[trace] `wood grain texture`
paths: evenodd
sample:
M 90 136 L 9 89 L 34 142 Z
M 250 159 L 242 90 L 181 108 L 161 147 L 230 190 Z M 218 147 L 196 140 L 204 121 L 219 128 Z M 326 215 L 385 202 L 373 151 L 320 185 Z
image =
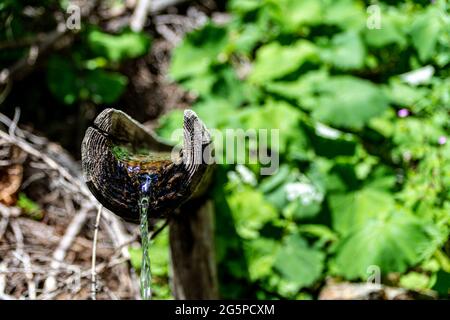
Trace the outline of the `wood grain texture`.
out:
M 214 236 L 214 213 L 212 200 L 200 199 L 196 201 L 189 201 L 180 208 L 180 213 L 170 221 L 170 237 L 171 259 L 173 279 L 172 289 L 175 299 L 187 300 L 194 299 L 218 299 L 219 295 L 217 275 L 217 268 L 215 259 Z
M 153 197 L 150 202 L 151 218 L 164 218 L 193 195 L 201 183 L 205 182 L 205 174 L 209 172 L 208 165 L 202 157 L 203 151 L 211 145 L 211 138 L 204 125 L 194 112 L 186 109 L 183 122 L 184 141 L 182 149 L 175 155 L 163 161 L 156 162 L 151 159 L 172 151 L 174 146 L 157 138 L 155 134 L 146 130 L 143 126 L 121 111 L 113 109 L 105 109 L 96 119 L 93 126 L 88 128 L 82 143 L 82 165 L 86 183 L 93 195 L 107 208 L 127 221 L 134 222 L 139 222 L 138 202 L 139 196 L 139 187 L 138 182 L 130 172 L 135 171 L 152 173 L 156 178 L 153 187 Z M 145 149 L 149 152 L 148 160 L 144 159 L 137 164 L 120 161 L 112 150 L 115 145 L 128 145 L 134 150 Z

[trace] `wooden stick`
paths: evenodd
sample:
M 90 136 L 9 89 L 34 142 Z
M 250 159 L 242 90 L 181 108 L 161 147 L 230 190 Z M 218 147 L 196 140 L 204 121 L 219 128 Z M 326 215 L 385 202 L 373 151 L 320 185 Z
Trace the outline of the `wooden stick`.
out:
M 214 245 L 214 217 L 213 206 L 211 200 L 200 201 L 189 202 L 180 209 L 181 213 L 172 219 L 170 226 L 170 242 L 172 271 L 173 275 L 172 284 L 172 289 L 175 299 L 187 300 L 194 299 L 219 299 L 217 273 L 215 260 Z
M 97 284 L 96 263 L 96 253 L 97 241 L 99 225 L 102 213 L 103 206 L 99 205 L 97 214 L 95 222 L 94 233 L 93 243 L 92 248 L 92 253 L 91 274 L 91 296 L 92 300 L 96 300 Z
M 51 270 L 49 277 L 45 280 L 44 287 L 44 292 L 47 293 L 56 290 L 57 286 L 57 283 L 55 275 L 55 270 L 59 269 L 62 261 L 63 261 L 68 250 L 72 246 L 73 242 L 83 226 L 87 218 L 88 209 L 82 208 L 74 217 L 68 226 L 64 235 L 61 239 L 56 249 L 52 255 L 52 261 L 50 265 Z

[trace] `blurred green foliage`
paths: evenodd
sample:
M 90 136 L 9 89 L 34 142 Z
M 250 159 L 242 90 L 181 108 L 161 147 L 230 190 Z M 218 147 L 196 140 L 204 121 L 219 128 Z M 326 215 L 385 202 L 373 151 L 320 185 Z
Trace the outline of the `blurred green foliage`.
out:
M 111 34 L 105 33 L 89 25 L 81 31 L 80 42 L 73 47 L 69 57 L 55 54 L 49 60 L 47 66 L 47 81 L 49 89 L 57 99 L 66 104 L 70 105 L 80 100 L 90 100 L 97 104 L 111 104 L 118 100 L 125 90 L 128 82 L 127 77 L 116 71 L 123 60 L 136 58 L 148 52 L 150 45 L 150 38 L 143 33 L 137 33 L 125 30 L 118 34 Z
M 103 104 L 111 104 L 118 100 L 125 90 L 128 82 L 127 77 L 119 72 L 120 67 L 122 62 L 145 55 L 149 50 L 151 43 L 151 39 L 149 35 L 143 32 L 133 32 L 126 28 L 114 34 L 103 32 L 94 24 L 88 23 L 82 19 L 80 30 L 73 30 L 75 35 L 70 46 L 51 55 L 44 65 L 46 69 L 46 80 L 48 88 L 58 101 L 69 106 L 81 101 L 91 101 L 98 105 Z M 38 34 L 54 32 L 57 25 L 56 14 L 65 15 L 68 2 L 64 0 L 39 0 L 27 1 L 23 0 L 15 1 L 5 0 L 0 3 L 0 21 L 2 21 L 2 28 L 0 32 L 0 47 L 4 44 L 13 43 L 12 48 L 5 47 L 9 50 L 0 50 L 0 68 L 7 67 L 28 54 L 28 45 L 35 42 Z M 32 11 L 34 5 L 37 9 L 33 12 L 25 14 L 27 8 Z
M 432 289 L 445 298 L 449 293 L 450 257 L 449 229 L 450 225 L 450 144 L 448 140 L 450 103 L 450 25 L 449 6 L 446 1 L 377 2 L 381 15 L 380 30 L 367 27 L 372 13 L 366 9 L 371 3 L 354 0 L 235 0 L 229 2 L 230 21 L 221 26 L 211 22 L 188 34 L 174 51 L 170 72 L 171 78 L 199 97 L 193 108 L 210 128 L 280 129 L 280 168 L 274 176 L 260 176 L 259 165 L 223 165 L 218 168 L 215 189 L 211 192 L 216 204 L 216 246 L 222 297 L 230 298 L 248 297 L 265 298 L 313 298 L 328 276 L 354 281 L 363 281 L 372 275 L 370 266 L 375 265 L 381 269 L 383 282 L 424 291 Z M 182 111 L 173 111 L 161 119 L 159 133 L 168 139 L 181 122 Z M 391 274 L 398 274 L 397 280 L 392 280 Z
M 42 209 L 39 204 L 38 204 L 28 197 L 27 196 L 27 195 L 23 193 L 19 193 L 18 201 L 17 202 L 17 206 L 22 209 L 22 212 L 26 215 L 35 220 L 40 220 L 44 217 L 44 213 Z

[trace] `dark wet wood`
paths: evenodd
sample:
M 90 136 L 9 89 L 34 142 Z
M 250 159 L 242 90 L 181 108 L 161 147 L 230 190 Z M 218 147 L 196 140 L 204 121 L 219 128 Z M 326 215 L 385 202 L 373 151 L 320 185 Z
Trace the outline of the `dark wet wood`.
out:
M 180 213 L 170 221 L 170 235 L 171 259 L 173 279 L 172 283 L 174 299 L 219 299 L 217 276 L 217 269 L 215 260 L 214 239 L 214 213 L 212 200 L 199 199 L 196 201 L 189 201 L 180 208 Z
M 190 109 L 185 112 L 183 127 L 184 137 L 183 148 L 171 156 L 173 146 L 157 138 L 153 133 L 148 131 L 140 124 L 121 111 L 113 109 L 106 109 L 96 119 L 93 126 L 87 129 L 82 145 L 82 165 L 87 185 L 96 198 L 109 210 L 130 222 L 139 222 L 139 216 L 138 202 L 139 198 L 139 181 L 138 176 L 143 173 L 151 174 L 156 178 L 152 188 L 152 198 L 150 202 L 150 213 L 149 218 L 161 218 L 166 217 L 178 207 L 194 195 L 199 185 L 204 184 L 205 174 L 209 172 L 207 165 L 202 157 L 203 151 L 211 146 L 211 140 L 208 132 L 199 118 Z M 131 152 L 131 159 L 119 159 L 112 149 L 118 145 L 127 147 Z M 147 150 L 147 156 L 132 154 L 138 150 Z
M 213 208 L 211 200 L 205 199 L 204 195 L 209 185 L 212 168 L 208 163 L 210 159 L 204 156 L 211 154 L 213 145 L 209 133 L 199 118 L 190 110 L 185 111 L 183 126 L 184 141 L 182 150 L 176 153 L 177 157 L 168 159 L 166 153 L 172 150 L 173 146 L 161 140 L 123 112 L 108 108 L 98 116 L 93 126 L 87 130 L 82 146 L 82 165 L 87 185 L 96 198 L 108 209 L 128 221 L 139 222 L 138 200 L 139 196 L 139 187 L 133 172 L 137 167 L 139 172 L 149 173 L 157 177 L 149 207 L 149 219 L 170 217 L 170 240 L 173 292 L 176 299 L 218 299 L 217 271 L 214 256 Z M 122 158 L 113 152 L 113 147 L 118 145 L 125 146 L 135 154 Z M 138 153 L 140 149 L 148 150 L 147 156 Z

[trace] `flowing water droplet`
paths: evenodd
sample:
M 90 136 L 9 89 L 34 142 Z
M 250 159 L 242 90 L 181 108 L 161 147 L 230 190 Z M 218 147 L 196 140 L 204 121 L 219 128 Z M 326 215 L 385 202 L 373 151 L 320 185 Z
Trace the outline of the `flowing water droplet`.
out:
M 141 235 L 142 257 L 141 272 L 140 276 L 141 296 L 143 300 L 147 300 L 151 299 L 151 273 L 149 251 L 150 244 L 148 222 L 149 204 L 151 196 L 151 192 L 152 176 L 148 174 L 143 174 L 139 176 L 140 186 L 139 208 L 140 214 L 140 229 Z
M 149 252 L 148 253 L 150 242 L 149 243 L 148 224 L 148 218 L 149 196 L 142 196 L 139 201 L 140 213 L 140 229 L 141 235 L 142 255 L 142 259 L 140 279 L 140 286 L 141 296 L 143 300 L 147 300 L 151 299 L 151 274 Z
M 140 226 L 142 253 L 142 260 L 140 278 L 140 288 L 142 300 L 147 300 L 151 299 L 151 273 L 149 251 L 150 244 L 149 233 L 149 226 L 148 219 L 151 212 L 150 204 L 154 199 L 154 183 L 158 181 L 158 174 L 159 170 L 170 163 L 170 153 L 150 154 L 145 150 L 131 150 L 128 146 L 114 145 L 112 149 L 113 154 L 116 158 L 119 168 L 125 169 L 128 175 L 133 180 L 133 187 L 138 187 L 138 206 L 140 217 Z

